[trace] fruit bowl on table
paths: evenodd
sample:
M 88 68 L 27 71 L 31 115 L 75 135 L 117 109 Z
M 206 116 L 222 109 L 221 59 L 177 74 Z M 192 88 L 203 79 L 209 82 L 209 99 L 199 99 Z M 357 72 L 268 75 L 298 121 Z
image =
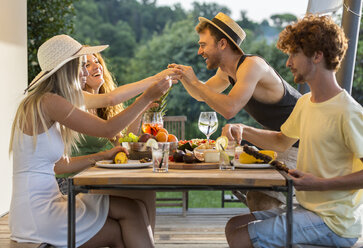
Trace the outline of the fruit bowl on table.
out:
M 138 160 L 144 158 L 152 158 L 151 148 L 145 146 L 145 142 L 122 142 L 121 145 L 127 149 L 129 153 L 129 159 L 136 160 Z
M 145 144 L 147 142 L 122 142 L 121 145 L 127 149 L 129 153 L 129 159 L 133 159 L 135 160 L 145 158 L 152 158 L 151 147 L 146 147 Z M 178 142 L 157 142 L 160 143 L 169 143 L 169 153 L 171 154 L 176 150 L 178 146 Z

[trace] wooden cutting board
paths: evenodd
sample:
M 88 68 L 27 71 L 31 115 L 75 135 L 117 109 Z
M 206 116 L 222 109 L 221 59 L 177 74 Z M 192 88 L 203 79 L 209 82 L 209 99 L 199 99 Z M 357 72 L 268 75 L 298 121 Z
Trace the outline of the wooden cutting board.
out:
M 173 162 L 169 161 L 169 168 L 172 169 L 177 169 L 196 170 L 211 169 L 215 169 L 219 168 L 219 163 L 203 163 L 205 162 L 199 163 L 191 163 L 177 162 Z

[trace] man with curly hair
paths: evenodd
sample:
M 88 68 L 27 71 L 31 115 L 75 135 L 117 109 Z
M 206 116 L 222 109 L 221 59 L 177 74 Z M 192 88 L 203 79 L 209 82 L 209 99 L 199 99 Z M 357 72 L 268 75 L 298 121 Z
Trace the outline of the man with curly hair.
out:
M 363 230 L 363 169 L 363 107 L 338 85 L 335 75 L 345 54 L 348 44 L 347 40 L 342 29 L 328 16 L 320 16 L 309 15 L 296 23 L 285 28 L 280 35 L 277 47 L 289 55 L 286 65 L 291 69 L 295 82 L 301 84 L 305 82 L 310 86 L 311 92 L 306 94 L 299 99 L 291 115 L 282 126 L 280 133 L 258 129 L 239 124 L 235 124 L 232 128 L 224 129 L 226 136 L 241 135 L 250 142 L 265 149 L 284 150 L 300 139 L 299 151 L 296 170 L 289 170 L 289 174 L 292 178 L 296 191 L 296 197 L 299 203 L 293 214 L 293 243 L 330 246 L 335 247 L 351 247 L 362 234 Z M 284 247 L 286 234 L 286 216 L 283 209 L 273 209 L 234 217 L 226 224 L 226 236 L 230 247 Z

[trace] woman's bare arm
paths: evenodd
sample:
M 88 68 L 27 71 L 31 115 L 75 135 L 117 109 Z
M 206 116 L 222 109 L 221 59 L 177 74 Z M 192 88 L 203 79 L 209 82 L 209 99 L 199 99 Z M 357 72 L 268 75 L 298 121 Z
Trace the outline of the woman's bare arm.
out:
M 64 157 L 63 157 L 55 164 L 54 171 L 57 174 L 74 173 L 79 172 L 89 167 L 94 165 L 96 161 L 98 161 L 108 159 L 113 159 L 116 154 L 121 151 L 127 153 L 126 149 L 120 146 L 118 146 L 106 151 L 99 152 L 94 154 L 76 157 L 72 157 L 68 159 Z
M 92 94 L 88 92 L 84 91 L 83 93 L 84 95 L 85 105 L 87 109 L 94 108 L 98 108 L 117 105 L 130 99 L 138 95 L 143 92 L 148 88 L 154 83 L 164 79 L 168 76 L 175 78 L 179 78 L 178 69 L 171 68 L 162 71 L 155 75 L 136 82 L 120 86 L 111 92 L 103 94 Z
M 78 132 L 94 136 L 112 138 L 123 129 L 136 119 L 139 113 L 143 112 L 152 101 L 159 98 L 170 88 L 170 84 L 168 80 L 162 80 L 162 81 L 155 83 L 150 87 L 131 105 L 119 114 L 108 120 L 104 120 L 84 111 L 74 107 L 72 104 L 62 97 L 55 94 L 47 94 L 42 100 L 42 107 L 49 120 L 58 122 Z

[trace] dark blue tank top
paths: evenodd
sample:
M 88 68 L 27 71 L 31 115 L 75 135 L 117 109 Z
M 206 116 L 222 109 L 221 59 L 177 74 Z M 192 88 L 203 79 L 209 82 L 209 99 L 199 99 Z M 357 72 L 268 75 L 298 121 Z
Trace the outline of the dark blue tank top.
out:
M 270 130 L 279 131 L 281 126 L 286 120 L 289 116 L 293 109 L 298 99 L 301 95 L 297 90 L 283 80 L 281 76 L 277 73 L 275 69 L 272 67 L 265 61 L 275 72 L 279 77 L 284 87 L 284 94 L 280 101 L 276 103 L 271 104 L 265 103 L 258 101 L 252 97 L 245 106 L 244 109 L 259 123 L 266 129 Z M 256 56 L 261 57 L 257 55 L 242 55 L 238 63 L 236 71 L 237 71 L 239 67 L 244 61 L 246 57 Z M 233 86 L 236 82 L 229 76 L 229 81 Z

